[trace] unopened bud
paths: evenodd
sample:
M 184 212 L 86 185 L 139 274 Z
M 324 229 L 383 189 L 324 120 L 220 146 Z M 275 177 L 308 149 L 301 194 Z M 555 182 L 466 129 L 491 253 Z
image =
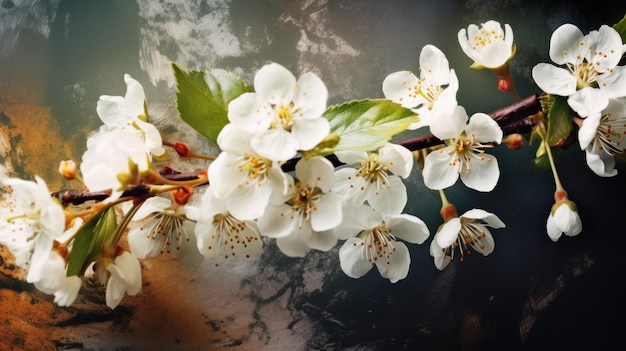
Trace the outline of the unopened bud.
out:
M 184 205 L 187 204 L 194 192 L 193 187 L 186 186 L 178 188 L 174 191 L 173 196 L 175 202 L 180 205 Z
M 190 156 L 191 150 L 189 146 L 187 144 L 183 143 L 176 143 L 174 147 L 176 151 L 181 157 L 186 158 Z
M 524 143 L 524 139 L 522 135 L 518 133 L 514 133 L 509 135 L 505 138 L 502 141 L 502 143 L 506 144 L 509 149 L 513 150 L 517 150 L 521 149 Z
M 59 167 L 59 173 L 66 179 L 71 180 L 76 178 L 77 172 L 77 167 L 76 163 L 72 160 L 65 160 L 60 162 Z
M 450 204 L 443 206 L 440 211 L 440 214 L 444 221 L 445 222 L 446 222 L 451 219 L 458 217 L 457 211 L 454 205 Z

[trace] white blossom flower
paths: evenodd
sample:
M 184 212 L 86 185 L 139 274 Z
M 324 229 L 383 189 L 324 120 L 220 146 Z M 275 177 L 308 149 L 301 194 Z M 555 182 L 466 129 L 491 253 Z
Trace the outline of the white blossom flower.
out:
M 582 230 L 582 223 L 576 207 L 575 203 L 567 199 L 567 195 L 565 198 L 556 202 L 552 207 L 548 217 L 546 227 L 547 233 L 551 240 L 556 241 L 564 234 L 568 236 L 577 236 Z
M 15 208 L 11 208 L 11 217 L 7 219 L 8 223 L 6 231 L 2 233 L 2 241 L 11 251 L 15 258 L 15 264 L 20 267 L 30 261 L 29 275 L 31 280 L 40 271 L 47 260 L 53 246 L 53 241 L 63 235 L 65 228 L 65 215 L 61 204 L 52 197 L 45 181 L 40 176 L 35 176 L 36 182 L 15 178 L 6 179 L 2 182 L 11 187 L 13 191 Z
M 498 229 L 506 226 L 495 214 L 479 209 L 472 209 L 460 216 L 449 219 L 441 226 L 431 242 L 430 249 L 430 253 L 434 259 L 434 263 L 438 270 L 442 270 L 453 260 L 455 250 L 458 249 L 461 256 L 460 260 L 463 261 L 464 255 L 471 253 L 470 248 L 483 255 L 486 256 L 493 252 L 495 245 L 491 232 L 487 227 Z
M 494 20 L 490 20 L 478 26 L 474 24 L 470 24 L 467 29 L 461 29 L 458 33 L 458 41 L 463 51 L 470 59 L 474 60 L 472 67 L 477 68 L 483 68 L 495 69 L 504 65 L 514 55 L 515 51 L 513 31 L 509 24 L 505 24 L 504 32 L 500 23 Z
M 609 99 L 626 96 L 626 67 L 618 65 L 624 53 L 624 49 L 620 35 L 616 30 L 606 25 L 602 25 L 599 30 L 595 30 L 586 35 L 581 32 L 579 28 L 571 24 L 564 24 L 553 32 L 550 42 L 550 57 L 556 65 L 565 65 L 565 69 L 546 63 L 540 63 L 533 67 L 532 76 L 537 85 L 546 93 L 556 95 L 568 97 L 568 105 L 581 117 L 586 117 L 603 110 L 608 104 Z
M 385 78 L 382 85 L 382 89 L 386 98 L 400 104 L 404 107 L 413 109 L 419 117 L 419 122 L 411 125 L 407 128 L 413 130 L 429 125 L 429 121 L 440 115 L 449 115 L 457 104 L 456 95 L 459 85 L 454 69 L 450 69 L 448 61 L 444 53 L 434 45 L 425 45 L 420 54 L 419 78 L 409 71 L 401 71 L 392 73 Z
M 151 153 L 158 156 L 163 154 L 165 151 L 162 146 L 162 139 L 159 131 L 154 125 L 148 122 L 147 106 L 144 89 L 138 81 L 132 78 L 129 74 L 124 74 L 124 80 L 127 85 L 127 91 L 124 97 L 104 95 L 100 96 L 96 109 L 99 117 L 108 128 L 131 128 L 140 131 L 143 140 Z
M 585 150 L 587 165 L 598 175 L 604 177 L 611 177 L 617 175 L 617 170 L 615 168 L 615 154 L 624 154 L 624 145 L 621 140 L 626 132 L 626 104 L 617 99 L 611 99 L 607 107 L 599 114 L 595 114 L 582 120 L 582 125 L 578 132 L 578 138 L 581 149 Z
M 251 145 L 255 152 L 267 159 L 275 161 L 283 161 L 293 158 L 299 150 L 303 151 L 312 149 L 329 134 L 330 124 L 322 115 L 326 108 L 328 92 L 323 82 L 314 74 L 310 72 L 302 75 L 297 81 L 293 74 L 284 67 L 276 63 L 264 65 L 256 74 L 254 80 L 255 92 L 243 94 L 230 102 L 228 108 L 228 117 L 231 123 L 255 133 L 251 140 Z
M 111 198 L 119 197 L 128 185 L 134 185 L 140 180 L 140 176 L 148 171 L 151 166 L 151 156 L 138 131 L 130 129 L 120 129 L 110 130 L 102 128 L 87 140 L 87 150 L 83 153 L 80 167 L 84 183 L 90 191 L 101 191 L 112 190 Z
M 492 147 L 491 143 L 501 143 L 503 132 L 496 122 L 489 115 L 482 113 L 476 113 L 469 119 L 469 123 L 465 125 L 468 119 L 467 114 L 462 106 L 457 106 L 454 113 L 448 118 L 437 119 L 431 126 L 431 132 L 440 139 L 445 141 L 445 146 L 429 153 L 424 162 L 423 174 L 425 185 L 430 188 L 438 190 L 453 186 L 460 176 L 463 183 L 470 188 L 480 191 L 487 192 L 492 190 L 498 182 L 500 172 L 498 166 L 497 159 L 493 156 L 485 153 L 483 148 Z
M 222 151 L 209 167 L 208 172 L 210 181 L 213 186 L 213 192 L 216 197 L 223 201 L 228 211 L 236 218 L 243 220 L 251 220 L 260 217 L 271 199 L 273 203 L 283 203 L 289 182 L 289 175 L 282 171 L 279 164 L 261 156 L 254 151 L 250 144 L 252 133 L 228 123 L 221 131 L 217 141 Z
M 403 279 L 407 276 L 411 260 L 408 248 L 400 239 L 410 243 L 420 244 L 424 242 L 430 234 L 428 229 L 424 222 L 415 216 L 403 214 L 384 215 L 365 204 L 344 209 L 345 221 L 336 230 L 340 239 L 349 236 L 342 246 L 339 251 L 340 265 L 344 273 L 352 278 L 360 278 L 369 272 L 376 265 L 381 276 L 388 279 L 393 283 Z
M 47 294 L 54 294 L 54 302 L 58 305 L 63 307 L 71 305 L 75 300 L 82 284 L 82 279 L 77 275 L 67 276 L 66 267 L 67 263 L 64 257 L 56 250 L 52 250 L 49 255 L 45 263 L 42 267 L 42 271 L 36 280 L 30 282 L 34 284 L 37 289 Z
M 357 164 L 356 168 L 346 167 L 340 169 L 335 172 L 337 183 L 333 191 L 337 193 L 348 202 L 354 205 L 360 204 L 365 201 L 376 210 L 386 213 L 400 213 L 406 204 L 407 199 L 406 188 L 401 179 L 405 179 L 410 175 L 413 165 L 413 156 L 407 148 L 397 144 L 387 143 L 376 152 L 354 151 L 339 151 L 335 154 L 339 160 L 347 164 Z
M 131 296 L 135 295 L 140 291 L 142 282 L 141 277 L 141 267 L 137 258 L 131 253 L 127 251 L 120 252 L 116 252 L 114 258 L 104 257 L 96 263 L 95 274 L 101 284 L 106 284 L 106 304 L 110 309 L 115 309 L 121 301 L 125 293 Z
M 320 156 L 299 160 L 295 167 L 296 182 L 290 189 L 287 195 L 287 201 L 279 205 L 269 205 L 264 214 L 257 220 L 261 234 L 276 239 L 277 246 L 286 255 L 292 257 L 304 257 L 312 249 L 327 251 L 334 247 L 337 241 L 336 235 L 333 229 L 342 222 L 342 201 L 340 197 L 331 191 L 335 184 L 334 167 L 328 159 Z
M 197 217 L 197 208 L 190 205 L 181 206 L 164 197 L 155 196 L 145 200 L 133 217 L 132 226 L 128 234 L 128 241 L 132 253 L 139 259 L 156 256 L 162 253 L 167 252 L 190 268 L 198 266 L 203 261 L 203 256 L 197 249 L 196 237 L 194 233 L 195 221 Z
M 249 220 L 240 220 L 231 215 L 226 208 L 223 201 L 216 198 L 212 192 L 213 185 L 207 187 L 201 199 L 198 222 L 195 228 L 195 234 L 197 238 L 197 246 L 201 253 L 208 259 L 214 260 L 217 266 L 224 259 L 240 257 L 247 258 L 256 256 L 261 252 L 263 245 L 256 222 Z

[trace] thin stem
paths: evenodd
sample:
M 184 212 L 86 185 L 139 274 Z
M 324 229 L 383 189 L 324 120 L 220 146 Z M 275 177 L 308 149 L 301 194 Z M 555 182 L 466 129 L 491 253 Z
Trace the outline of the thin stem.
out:
M 450 205 L 450 204 L 447 198 L 443 189 L 439 189 L 439 193 L 442 203 L 442 208 L 443 208 Z
M 543 141 L 552 171 L 553 176 L 555 181 L 556 189 L 557 193 L 559 191 L 564 191 L 564 189 L 562 185 L 556 169 L 556 167 L 553 155 L 551 151 L 551 148 L 549 144 L 545 138 L 544 137 Z

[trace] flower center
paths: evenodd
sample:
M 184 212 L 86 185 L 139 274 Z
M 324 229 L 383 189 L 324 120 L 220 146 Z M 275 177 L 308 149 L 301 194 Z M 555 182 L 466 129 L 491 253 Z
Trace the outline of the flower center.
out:
M 608 118 L 612 117 L 610 112 L 602 116 L 601 120 L 596 132 L 596 138 L 599 142 L 599 146 L 610 155 L 620 154 L 624 153 L 624 149 L 621 146 L 620 140 L 623 133 L 625 133 L 626 127 L 622 120 L 610 122 Z
M 190 242 L 190 237 L 184 226 L 185 217 L 179 215 L 164 213 L 158 213 L 154 215 L 152 223 L 148 232 L 147 238 L 154 240 L 162 241 L 161 253 L 168 252 L 166 253 L 171 253 L 172 249 L 171 249 L 173 242 L 176 250 L 177 251 L 181 249 L 183 242 Z
M 271 161 L 256 155 L 245 154 L 242 156 L 242 160 L 237 166 L 238 171 L 244 173 L 244 177 L 239 183 L 238 187 L 246 186 L 246 187 L 252 184 L 256 184 L 260 186 L 264 182 L 267 177 L 269 168 L 271 167 Z
M 231 256 L 237 256 L 237 252 L 241 253 L 245 253 L 245 257 L 249 258 L 251 256 L 246 251 L 250 243 L 259 239 L 258 235 L 254 235 L 254 231 L 251 231 L 247 223 L 237 219 L 228 212 L 216 214 L 213 218 L 212 224 L 215 226 L 215 231 L 213 232 L 211 237 L 213 242 L 217 243 L 219 247 L 217 248 L 211 246 L 207 247 L 210 251 L 216 249 L 224 252 L 224 258 L 228 258 Z M 216 267 L 218 264 L 216 261 Z
M 389 180 L 388 167 L 381 163 L 378 154 L 370 154 L 370 155 L 367 161 L 360 162 L 356 169 L 356 176 L 360 176 L 367 183 L 376 183 L 378 188 L 383 187 L 387 188 L 387 189 L 391 188 Z
M 272 105 L 272 107 L 276 112 L 276 119 L 270 126 L 271 129 L 276 128 L 283 128 L 284 130 L 291 131 L 293 124 L 293 115 L 298 112 L 294 108 L 294 104 L 295 103 L 291 102 L 287 105 Z
M 361 232 L 362 233 L 358 236 L 364 241 L 360 244 L 364 246 L 364 248 L 361 252 L 361 258 L 375 266 L 378 260 L 384 260 L 386 264 L 390 264 L 392 256 L 396 250 L 395 244 L 398 240 L 391 234 L 391 230 L 383 223 L 370 230 Z
M 459 169 L 463 164 L 467 172 L 471 172 L 470 160 L 474 158 L 481 160 L 491 161 L 493 159 L 489 155 L 485 155 L 482 148 L 489 147 L 493 147 L 493 145 L 487 144 L 482 144 L 475 141 L 475 135 L 473 134 L 467 136 L 464 131 L 459 137 L 450 139 L 446 143 L 453 148 L 447 148 L 449 153 L 454 155 L 449 165 L 452 166 L 456 166 L 460 161 Z M 439 152 L 444 152 L 443 149 Z
M 499 33 L 494 30 L 488 31 L 482 27 L 480 32 L 476 34 L 473 38 L 473 44 L 472 48 L 475 50 L 479 50 L 487 46 L 492 43 L 503 39 L 503 34 Z
M 312 187 L 299 181 L 296 185 L 296 190 L 294 194 L 287 203 L 291 206 L 291 211 L 298 213 L 299 222 L 298 229 L 302 229 L 304 224 L 308 224 L 310 221 L 310 214 L 318 209 L 316 204 L 323 196 L 321 189 L 317 187 Z

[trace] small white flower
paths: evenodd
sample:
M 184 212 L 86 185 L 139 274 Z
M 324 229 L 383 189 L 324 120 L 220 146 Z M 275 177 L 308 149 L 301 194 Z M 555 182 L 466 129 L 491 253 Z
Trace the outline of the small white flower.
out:
M 533 67 L 532 76 L 538 86 L 546 93 L 568 97 L 568 104 L 581 117 L 586 117 L 603 110 L 608 104 L 609 99 L 626 96 L 626 67 L 618 65 L 624 53 L 622 39 L 616 30 L 606 25 L 602 25 L 599 30 L 583 35 L 579 28 L 571 24 L 564 24 L 553 32 L 550 42 L 550 57 L 555 64 L 566 66 L 562 68 L 546 63 L 540 63 Z
M 330 130 L 330 124 L 322 115 L 326 108 L 328 92 L 323 82 L 314 73 L 304 73 L 298 80 L 284 67 L 276 63 L 272 63 L 262 67 L 256 74 L 254 80 L 255 92 L 243 94 L 230 102 L 228 108 L 228 117 L 231 122 L 242 128 L 252 131 L 254 135 L 251 140 L 251 146 L 257 153 L 265 158 L 275 161 L 283 161 L 293 158 L 299 150 L 310 150 L 326 137 Z
M 83 179 L 87 188 L 91 191 L 101 191 L 112 190 L 111 198 L 119 197 L 128 185 L 136 184 L 139 180 L 140 176 L 149 170 L 151 166 L 151 156 L 138 131 L 131 129 L 117 129 L 111 130 L 102 127 L 99 132 L 87 139 L 87 148 L 82 157 L 82 162 L 80 167 Z
M 194 231 L 197 208 L 189 205 L 185 206 L 179 205 L 164 197 L 151 197 L 146 200 L 133 217 L 132 226 L 128 234 L 128 241 L 132 253 L 139 259 L 156 256 L 162 253 L 167 252 L 190 268 L 198 266 L 202 262 L 203 256 L 197 249 L 196 238 Z
M 124 79 L 127 86 L 127 91 L 125 97 L 104 95 L 100 96 L 96 109 L 100 118 L 107 127 L 111 129 L 118 128 L 131 128 L 140 131 L 142 138 L 151 153 L 155 155 L 162 155 L 165 151 L 162 146 L 162 139 L 160 133 L 156 127 L 147 121 L 148 117 L 147 115 L 145 93 L 141 84 L 126 73 Z
M 230 123 L 225 126 L 220 133 L 217 141 L 222 151 L 209 167 L 208 172 L 210 181 L 213 186 L 213 194 L 219 199 L 223 201 L 228 211 L 236 218 L 243 220 L 252 220 L 261 216 L 271 199 L 273 203 L 283 203 L 289 182 L 289 175 L 282 171 L 278 163 L 261 156 L 254 151 L 250 144 L 252 133 L 246 130 L 237 127 Z
M 76 298 L 82 284 L 81 278 L 75 275 L 71 276 L 66 276 L 66 261 L 56 250 L 52 250 L 49 255 L 44 266 L 42 266 L 42 271 L 37 280 L 29 281 L 34 284 L 37 289 L 47 294 L 55 294 L 54 302 L 58 305 L 63 307 L 71 305 Z
M 406 204 L 407 200 L 406 188 L 401 179 L 409 176 L 413 166 L 413 156 L 407 148 L 397 144 L 387 143 L 376 152 L 369 153 L 362 151 L 340 151 L 336 152 L 338 159 L 347 164 L 357 164 L 355 168 L 347 167 L 339 169 L 335 173 L 337 184 L 333 190 L 351 204 L 358 205 L 366 201 L 373 208 L 384 213 L 400 213 Z
M 402 239 L 410 243 L 421 244 L 427 239 L 430 233 L 424 222 L 415 216 L 405 214 L 385 215 L 365 205 L 345 209 L 345 222 L 336 231 L 342 237 L 349 236 L 339 251 L 340 265 L 345 274 L 352 278 L 360 278 L 370 271 L 372 267 L 376 266 L 381 276 L 388 279 L 393 283 L 405 278 L 408 274 L 411 259 L 408 249 L 405 244 L 397 239 Z
M 568 236 L 577 236 L 582 230 L 582 223 L 576 207 L 575 203 L 567 199 L 567 196 L 565 199 L 558 201 L 553 205 L 547 220 L 546 228 L 548 236 L 555 242 L 564 234 Z
M 458 105 L 453 115 L 438 120 L 431 124 L 431 130 L 434 135 L 445 142 L 445 146 L 429 153 L 424 162 L 423 176 L 426 187 L 437 190 L 443 189 L 454 185 L 460 176 L 463 183 L 470 188 L 484 192 L 492 191 L 498 181 L 500 172 L 498 166 L 497 159 L 493 156 L 485 153 L 483 148 L 492 147 L 491 143 L 501 143 L 503 132 L 496 122 L 489 115 L 482 113 L 476 113 L 469 120 L 469 124 L 465 124 L 468 118 L 464 108 Z
M 105 258 L 96 263 L 95 275 L 101 284 L 106 284 L 106 303 L 109 308 L 115 309 L 121 301 L 125 293 L 131 296 L 135 295 L 141 290 L 141 267 L 137 258 L 131 252 L 124 251 L 120 254 L 116 253 L 114 258 Z
M 483 255 L 486 256 L 493 252 L 495 245 L 492 235 L 487 227 L 497 228 L 504 228 L 505 224 L 495 215 L 486 211 L 479 209 L 473 209 L 464 213 L 462 216 L 449 219 L 440 227 L 430 245 L 430 253 L 434 260 L 435 266 L 440 270 L 444 269 L 451 261 L 454 257 L 455 250 L 458 249 L 461 256 L 460 260 L 462 261 L 465 254 L 470 252 L 470 248 Z
M 489 20 L 481 25 L 480 27 L 474 24 L 470 24 L 467 29 L 461 29 L 458 33 L 458 41 L 464 53 L 474 61 L 472 67 L 478 68 L 485 67 L 483 68 L 495 69 L 502 66 L 514 55 L 515 51 L 513 31 L 509 24 L 505 24 L 505 30 L 503 31 L 500 23 L 493 20 Z
M 457 104 L 456 95 L 459 86 L 458 79 L 454 70 L 449 68 L 449 63 L 443 52 L 433 45 L 425 45 L 422 50 L 420 56 L 419 78 L 409 71 L 403 71 L 395 72 L 387 76 L 383 82 L 382 89 L 386 98 L 400 104 L 404 107 L 413 109 L 419 117 L 419 122 L 411 125 L 407 129 L 416 129 L 430 125 L 429 121 L 436 118 L 440 115 L 449 115 Z
M 261 251 L 263 247 L 263 242 L 259 236 L 259 231 L 256 222 L 249 220 L 240 220 L 232 216 L 225 207 L 224 202 L 218 199 L 213 195 L 212 186 L 206 188 L 202 197 L 199 212 L 199 216 L 195 231 L 197 239 L 197 246 L 201 253 L 208 259 L 214 260 L 217 266 L 224 259 L 240 257 L 246 258 L 257 256 Z
M 65 228 L 65 215 L 62 207 L 59 202 L 53 199 L 45 181 L 38 176 L 35 176 L 36 182 L 15 178 L 6 179 L 2 182 L 13 189 L 15 208 L 11 210 L 11 217 L 7 219 L 8 223 L 6 231 L 2 233 L 2 240 L 12 252 L 15 258 L 15 265 L 23 267 L 30 258 L 30 267 L 34 272 L 41 268 L 47 259 L 53 245 L 53 240 L 63 235 Z
M 334 247 L 337 241 L 334 230 L 342 221 L 342 199 L 334 193 L 330 192 L 335 184 L 334 167 L 329 160 L 319 155 L 310 159 L 300 159 L 295 167 L 296 183 L 291 186 L 285 203 L 278 205 L 269 205 L 264 214 L 258 220 L 259 229 L 263 235 L 276 239 L 278 248 L 289 257 L 304 257 L 312 249 L 327 251 Z
M 587 165 L 598 175 L 604 177 L 611 177 L 617 175 L 617 170 L 615 168 L 615 154 L 624 154 L 624 145 L 621 140 L 626 132 L 626 104 L 617 99 L 611 99 L 607 107 L 603 110 L 601 114 L 595 114 L 582 120 L 582 125 L 578 132 L 578 138 L 581 149 L 585 150 Z

